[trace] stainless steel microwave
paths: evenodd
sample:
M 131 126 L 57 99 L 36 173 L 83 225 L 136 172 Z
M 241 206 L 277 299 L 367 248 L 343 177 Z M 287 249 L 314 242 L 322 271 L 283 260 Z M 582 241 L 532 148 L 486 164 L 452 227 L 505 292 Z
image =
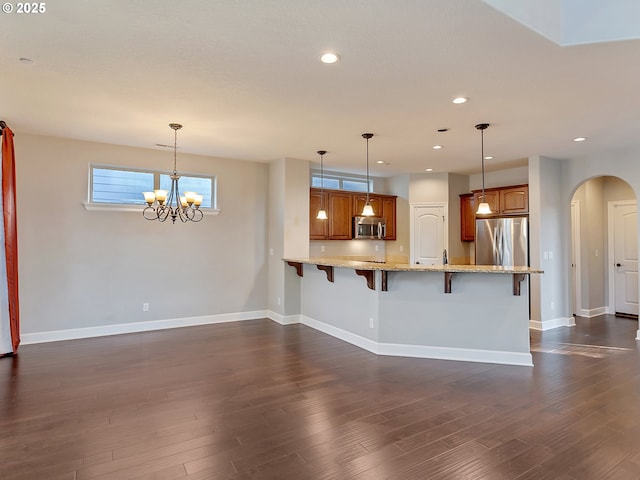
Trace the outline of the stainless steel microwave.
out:
M 386 232 L 386 228 L 385 219 L 380 217 L 357 216 L 353 218 L 353 224 L 352 239 L 384 239 Z

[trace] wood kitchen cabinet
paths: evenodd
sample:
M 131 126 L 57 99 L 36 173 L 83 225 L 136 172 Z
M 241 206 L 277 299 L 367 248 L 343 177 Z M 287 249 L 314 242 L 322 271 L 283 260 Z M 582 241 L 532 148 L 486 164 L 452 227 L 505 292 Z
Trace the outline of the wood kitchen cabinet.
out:
M 494 215 L 500 214 L 500 192 L 496 189 L 485 189 L 485 200 L 489 205 L 493 216 Z M 474 191 L 474 195 L 475 209 L 483 200 L 483 196 L 481 191 L 479 192 Z
M 318 211 L 324 207 L 325 211 L 328 210 L 328 197 L 327 192 L 322 192 L 321 190 L 311 189 L 310 194 L 310 225 L 309 234 L 311 240 L 319 240 L 326 239 L 328 235 L 328 220 L 320 220 L 316 218 Z
M 474 193 L 469 193 L 460 195 L 460 219 L 461 225 L 460 229 L 461 233 L 461 241 L 468 242 L 474 241 L 475 237 L 475 210 Z
M 511 187 L 500 189 L 500 200 L 501 214 L 513 214 L 528 213 L 529 209 L 528 194 L 528 185 L 519 185 Z
M 310 240 L 350 240 L 352 236 L 352 224 L 354 216 L 360 215 L 366 202 L 366 194 L 339 190 L 330 190 L 324 189 L 324 206 L 328 216 L 328 220 L 318 220 L 316 216 L 321 204 L 321 189 L 310 188 L 310 219 L 309 236 Z M 388 195 L 370 194 L 369 199 L 376 216 L 385 218 L 386 228 L 385 240 L 396 240 L 396 197 Z
M 354 215 L 357 216 L 361 214 L 366 203 L 366 194 L 356 193 L 358 194 L 353 194 L 354 204 Z M 374 194 L 369 194 L 369 200 L 371 205 L 374 211 L 375 216 L 381 216 L 382 210 L 382 199 L 380 195 Z
M 485 198 L 491 209 L 492 213 L 488 215 L 482 215 L 483 218 L 487 217 L 516 215 L 529 213 L 528 189 L 528 185 L 519 185 L 500 187 L 493 187 L 485 190 Z M 482 202 L 482 190 L 473 190 L 473 193 L 460 195 L 460 219 L 461 241 L 475 241 L 475 212 L 480 202 Z
M 334 191 L 328 192 L 328 239 L 333 240 L 350 240 L 351 236 L 353 211 L 353 196 L 351 192 Z
M 386 232 L 384 239 L 387 240 L 396 240 L 396 207 L 397 197 L 393 196 L 381 196 L 382 210 L 382 217 L 385 218 Z

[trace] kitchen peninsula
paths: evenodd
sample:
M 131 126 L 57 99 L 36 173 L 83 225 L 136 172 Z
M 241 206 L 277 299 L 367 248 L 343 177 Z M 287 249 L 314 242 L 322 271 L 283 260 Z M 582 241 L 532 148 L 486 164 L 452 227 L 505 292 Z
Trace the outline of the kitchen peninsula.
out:
M 377 354 L 532 366 L 532 360 L 529 347 L 529 297 L 528 278 L 530 274 L 541 274 L 542 270 L 526 267 L 504 267 L 473 265 L 414 265 L 403 263 L 382 263 L 325 258 L 284 258 L 300 287 L 300 315 L 302 323 Z

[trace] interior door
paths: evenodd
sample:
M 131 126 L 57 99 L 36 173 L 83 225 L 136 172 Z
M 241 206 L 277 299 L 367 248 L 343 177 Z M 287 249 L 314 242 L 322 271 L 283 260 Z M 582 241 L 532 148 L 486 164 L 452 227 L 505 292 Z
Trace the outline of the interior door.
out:
M 413 206 L 413 215 L 413 259 L 414 263 L 430 265 L 442 265 L 443 261 L 443 254 L 445 247 L 445 207 L 442 205 L 435 205 L 431 206 Z
M 637 204 L 620 204 L 614 206 L 613 216 L 614 270 L 615 312 L 630 315 L 638 315 L 638 263 L 637 232 Z

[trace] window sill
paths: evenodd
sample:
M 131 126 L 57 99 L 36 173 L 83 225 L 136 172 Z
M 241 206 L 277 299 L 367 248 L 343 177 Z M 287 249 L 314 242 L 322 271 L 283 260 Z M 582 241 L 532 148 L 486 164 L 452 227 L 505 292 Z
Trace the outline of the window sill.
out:
M 101 203 L 97 203 L 83 202 L 82 204 L 86 210 L 91 211 L 122 211 L 135 212 L 142 213 L 146 205 L 113 204 Z M 220 209 L 206 208 L 201 208 L 201 210 L 205 216 L 214 215 L 218 215 L 221 211 Z

